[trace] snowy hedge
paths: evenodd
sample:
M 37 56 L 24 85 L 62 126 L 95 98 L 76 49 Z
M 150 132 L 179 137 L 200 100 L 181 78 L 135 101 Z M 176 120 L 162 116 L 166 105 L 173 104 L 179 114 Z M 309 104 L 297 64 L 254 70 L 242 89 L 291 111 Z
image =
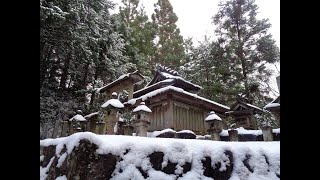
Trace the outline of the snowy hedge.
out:
M 239 179 L 280 179 L 280 141 L 266 142 L 218 142 L 207 140 L 185 139 L 154 138 L 112 135 L 98 135 L 88 132 L 74 134 L 68 137 L 53 139 L 40 140 L 40 179 L 138 179 L 170 179 L 190 179 L 194 180 L 201 179 L 230 179 L 234 180 Z

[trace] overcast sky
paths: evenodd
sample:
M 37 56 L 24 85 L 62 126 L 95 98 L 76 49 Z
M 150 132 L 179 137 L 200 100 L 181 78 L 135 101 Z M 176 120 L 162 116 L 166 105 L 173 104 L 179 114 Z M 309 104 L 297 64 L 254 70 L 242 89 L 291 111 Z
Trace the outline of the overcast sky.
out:
M 218 5 L 220 0 L 170 0 L 174 11 L 178 17 L 177 25 L 179 29 L 180 27 L 181 34 L 185 39 L 189 37 L 193 38 L 194 45 L 198 44 L 197 42 L 203 40 L 204 35 L 214 36 L 214 31 L 215 27 L 212 23 L 212 17 L 217 13 L 218 9 Z M 268 18 L 272 26 L 269 30 L 273 37 L 277 45 L 280 49 L 280 0 L 256 0 L 256 4 L 259 6 L 257 18 L 261 19 L 264 18 Z M 139 0 L 144 5 L 147 15 L 150 17 L 152 13 L 154 13 L 154 5 L 158 0 Z M 270 68 L 274 70 L 274 74 L 270 80 L 272 88 L 278 91 L 275 77 L 280 74 L 274 66 L 275 65 L 271 65 Z M 120 4 L 122 0 L 112 0 L 112 1 Z M 281 64 L 277 63 L 276 67 L 280 70 L 280 65 Z M 276 97 L 273 94 L 272 97 Z

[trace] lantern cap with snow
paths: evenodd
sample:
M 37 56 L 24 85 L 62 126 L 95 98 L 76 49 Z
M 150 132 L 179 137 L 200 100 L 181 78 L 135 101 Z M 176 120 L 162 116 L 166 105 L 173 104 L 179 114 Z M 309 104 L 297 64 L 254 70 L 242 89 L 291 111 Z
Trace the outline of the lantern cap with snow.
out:
M 124 108 L 124 106 L 119 100 L 117 97 L 117 93 L 115 92 L 112 93 L 112 98 L 105 102 L 101 107 L 104 108 L 113 108 L 120 109 Z
M 221 133 L 220 132 L 222 131 L 223 127 L 222 119 L 213 111 L 211 111 L 207 117 L 206 116 L 205 121 L 207 125 L 208 131 L 215 132 Z
M 70 119 L 68 120 L 71 121 L 79 121 L 80 122 L 87 121 L 81 114 L 77 114 Z
M 149 121 L 149 119 L 148 114 L 152 113 L 151 109 L 145 105 L 145 102 L 141 102 L 139 106 L 138 105 L 135 109 L 134 108 L 132 112 L 136 115 L 135 120 L 142 120 Z
M 147 135 L 147 131 L 148 127 L 150 124 L 149 114 L 153 112 L 145 105 L 145 102 L 141 102 L 139 106 L 138 106 L 132 111 L 135 116 L 133 123 L 135 130 L 136 135 L 139 136 L 146 137 Z

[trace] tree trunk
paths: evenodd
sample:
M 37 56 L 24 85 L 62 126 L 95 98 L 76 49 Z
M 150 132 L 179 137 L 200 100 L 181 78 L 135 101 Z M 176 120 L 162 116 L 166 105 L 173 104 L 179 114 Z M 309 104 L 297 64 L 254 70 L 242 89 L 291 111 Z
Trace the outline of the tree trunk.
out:
M 67 78 L 69 73 L 70 62 L 71 58 L 71 54 L 70 52 L 65 60 L 64 66 L 62 70 L 62 73 L 60 83 L 60 87 L 63 89 L 65 89 L 66 85 Z
M 89 67 L 90 63 L 88 62 L 85 66 L 85 71 L 84 76 L 81 83 L 81 89 L 86 89 L 87 84 L 86 83 L 87 78 L 89 70 Z
M 48 62 L 51 57 L 52 53 L 52 47 L 46 47 L 48 48 L 43 47 L 42 50 L 40 50 L 40 79 L 40 88 L 42 87 L 43 83 L 45 80 L 46 71 L 48 67 Z M 45 49 L 47 49 L 46 53 L 44 53 Z M 44 44 L 43 46 L 45 46 Z

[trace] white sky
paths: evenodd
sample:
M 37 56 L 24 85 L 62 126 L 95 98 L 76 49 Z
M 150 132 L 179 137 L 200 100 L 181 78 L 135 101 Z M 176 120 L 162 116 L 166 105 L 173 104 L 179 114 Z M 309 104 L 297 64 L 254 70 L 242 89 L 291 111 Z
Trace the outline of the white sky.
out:
M 195 45 L 198 45 L 197 41 L 202 41 L 205 34 L 206 35 L 213 36 L 213 32 L 215 28 L 212 22 L 212 17 L 217 13 L 219 0 L 170 0 L 174 11 L 178 17 L 177 25 L 180 29 L 181 33 L 184 38 L 193 37 Z M 259 19 L 264 18 L 268 18 L 272 26 L 269 30 L 276 42 L 280 49 L 280 0 L 256 0 L 256 4 L 259 6 L 258 13 L 259 11 L 258 17 Z M 146 12 L 150 17 L 153 12 L 154 14 L 154 9 L 153 5 L 158 1 L 156 0 L 139 0 L 145 7 Z M 122 0 L 111 0 L 119 4 L 120 4 Z
M 212 17 L 217 13 L 218 9 L 218 5 L 220 0 L 170 0 L 174 11 L 178 17 L 177 25 L 180 30 L 181 34 L 185 39 L 192 36 L 194 45 L 197 45 L 199 41 L 203 40 L 204 35 L 214 36 L 214 31 L 215 27 L 212 23 Z M 280 0 L 256 0 L 256 4 L 259 6 L 257 18 L 261 19 L 264 18 L 268 18 L 272 26 L 269 30 L 275 40 L 278 47 L 280 48 Z M 154 5 L 158 0 L 139 0 L 144 6 L 148 16 L 150 17 L 152 13 L 154 13 Z M 272 88 L 278 91 L 275 78 L 279 74 L 273 65 L 269 67 L 275 71 L 274 76 L 270 79 Z M 120 4 L 122 0 L 111 0 L 114 2 Z M 280 72 L 280 65 L 278 62 L 277 67 Z M 276 97 L 273 94 L 272 97 Z

